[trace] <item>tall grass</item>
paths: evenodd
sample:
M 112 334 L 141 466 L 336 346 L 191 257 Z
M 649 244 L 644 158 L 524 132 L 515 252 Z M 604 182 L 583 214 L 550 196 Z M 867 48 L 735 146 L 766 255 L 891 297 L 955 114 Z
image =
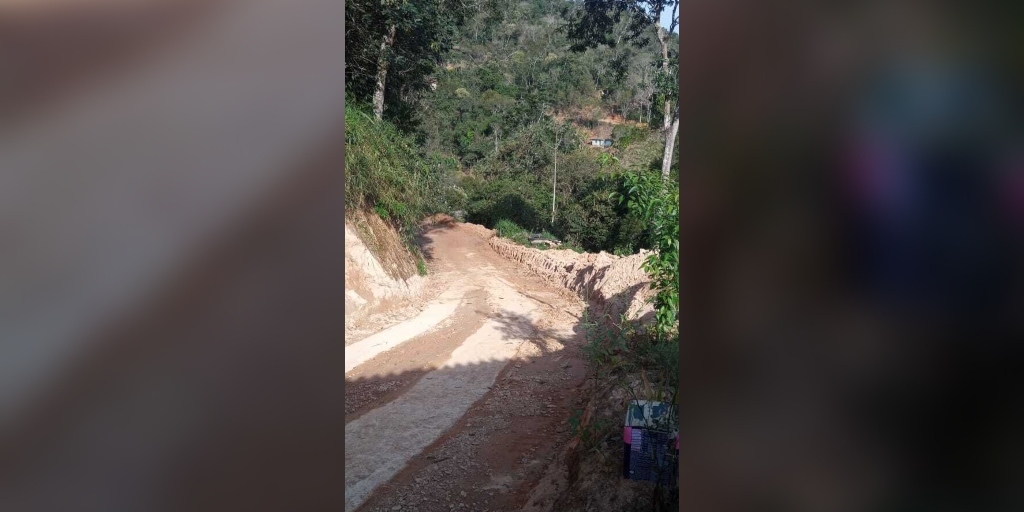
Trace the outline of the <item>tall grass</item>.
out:
M 415 148 L 414 144 L 391 123 L 376 120 L 363 108 L 347 105 L 345 110 L 346 134 L 345 172 L 346 176 L 346 210 L 372 211 L 399 231 L 409 250 L 422 262 L 422 257 L 415 242 L 420 221 L 427 215 L 447 210 L 447 195 L 456 190 L 446 168 L 429 164 Z M 420 275 L 425 274 L 426 267 L 418 264 Z
M 346 105 L 345 115 L 346 121 L 346 208 L 373 209 L 382 217 L 403 228 L 412 229 L 426 216 L 434 213 L 449 212 L 462 206 L 465 194 L 456 184 L 457 162 L 434 155 L 424 156 L 417 149 L 415 142 L 387 121 L 378 121 L 364 108 Z
M 509 239 L 521 244 L 528 245 L 528 232 L 513 222 L 507 219 L 500 219 L 495 225 L 495 231 L 500 237 Z

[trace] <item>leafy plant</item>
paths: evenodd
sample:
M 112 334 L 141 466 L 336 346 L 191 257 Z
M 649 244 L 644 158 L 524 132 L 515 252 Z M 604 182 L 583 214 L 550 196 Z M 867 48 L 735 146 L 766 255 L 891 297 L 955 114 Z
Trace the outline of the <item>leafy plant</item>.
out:
M 450 163 L 435 159 L 428 162 L 414 148 L 413 142 L 389 122 L 376 120 L 361 107 L 346 104 L 345 202 L 346 210 L 350 209 L 371 211 L 398 229 L 409 249 L 416 253 L 415 235 L 420 222 L 427 214 L 449 210 L 448 201 L 457 191 Z
M 494 226 L 498 236 L 512 240 L 520 244 L 527 245 L 529 241 L 527 231 L 522 228 L 513 222 L 506 219 L 502 219 Z
M 505 238 L 510 238 L 522 231 L 522 228 L 511 221 L 506 219 L 502 219 L 496 223 L 495 228 L 494 228 L 499 236 Z
M 678 274 L 679 256 L 678 191 L 675 183 L 663 181 L 658 173 L 651 172 L 626 172 L 621 175 L 622 187 L 620 191 L 612 193 L 611 197 L 621 204 L 625 203 L 631 212 L 635 213 L 649 226 L 653 252 L 644 262 L 643 268 L 652 279 L 651 286 L 656 292 L 654 299 L 656 318 L 655 331 L 659 340 L 664 340 L 677 330 L 677 319 L 679 300 L 679 278 Z
M 610 422 L 603 418 L 593 418 L 591 422 L 583 425 L 583 411 L 576 409 L 569 415 L 568 422 L 570 428 L 570 432 L 573 437 L 578 437 L 584 450 L 595 450 L 603 437 L 604 432 L 608 431 L 610 426 Z

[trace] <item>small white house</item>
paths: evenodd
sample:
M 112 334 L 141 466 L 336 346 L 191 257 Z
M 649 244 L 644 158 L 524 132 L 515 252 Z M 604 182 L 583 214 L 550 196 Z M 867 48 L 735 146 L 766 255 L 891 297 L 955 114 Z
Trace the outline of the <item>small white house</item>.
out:
M 607 148 L 613 146 L 613 141 L 612 137 L 613 131 L 613 126 L 605 123 L 599 122 L 589 130 L 590 147 Z

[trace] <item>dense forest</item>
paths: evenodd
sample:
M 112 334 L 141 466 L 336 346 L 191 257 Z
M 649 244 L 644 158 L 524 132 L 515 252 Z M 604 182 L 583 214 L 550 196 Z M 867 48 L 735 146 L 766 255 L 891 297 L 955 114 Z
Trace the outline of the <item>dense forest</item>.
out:
M 640 213 L 611 197 L 623 187 L 623 172 L 666 174 L 663 181 L 675 182 L 675 166 L 665 162 L 665 140 L 673 140 L 678 36 L 657 21 L 662 11 L 675 15 L 675 2 L 542 1 L 510 2 L 483 0 L 473 3 L 456 0 L 353 0 L 346 4 L 346 115 L 349 150 L 366 165 L 349 166 L 349 203 L 371 208 L 407 227 L 424 214 L 465 212 L 466 220 L 494 227 L 502 220 L 529 230 L 548 233 L 581 250 L 629 254 L 653 246 L 653 234 Z M 590 146 L 590 138 L 613 140 L 611 148 Z

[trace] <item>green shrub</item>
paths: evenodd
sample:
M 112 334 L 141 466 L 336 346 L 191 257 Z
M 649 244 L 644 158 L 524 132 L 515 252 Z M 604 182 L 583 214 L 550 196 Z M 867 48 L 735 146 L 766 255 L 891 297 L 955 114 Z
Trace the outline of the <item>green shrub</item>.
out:
M 571 250 L 578 253 L 582 253 L 586 252 L 584 248 L 580 245 L 578 240 L 574 236 L 570 235 L 563 243 L 560 248 L 565 249 Z
M 376 120 L 367 112 L 357 107 L 347 105 L 345 109 L 346 135 L 345 169 L 346 177 L 346 209 L 370 209 L 399 228 L 409 238 L 424 215 L 447 210 L 446 200 L 453 195 L 445 193 L 455 185 L 450 162 L 435 158 L 428 164 L 415 149 L 413 142 L 389 122 Z
M 511 220 L 503 219 L 496 223 L 494 228 L 498 235 L 504 238 L 511 238 L 515 234 L 523 230 Z
M 620 150 L 624 150 L 636 141 L 645 140 L 651 131 L 647 128 L 628 125 L 618 125 L 613 128 L 612 135 L 616 145 Z
M 497 222 L 494 229 L 500 237 L 509 239 L 523 245 L 529 245 L 528 232 L 510 220 L 502 219 Z
M 612 198 L 617 199 L 620 204 L 624 204 L 647 224 L 650 231 L 653 252 L 645 261 L 643 267 L 652 280 L 651 286 L 656 292 L 654 299 L 656 318 L 656 332 L 659 340 L 665 340 L 678 332 L 677 318 L 679 295 L 679 257 L 678 188 L 675 182 L 662 180 L 658 172 L 626 172 L 621 175 L 622 181 L 621 191 L 612 194 Z
M 628 256 L 636 253 L 631 245 L 620 245 L 615 247 L 614 246 L 612 253 L 617 256 Z
M 463 179 L 462 184 L 469 196 L 467 207 L 467 221 L 494 228 L 499 221 L 504 219 L 513 222 L 524 229 L 536 230 L 548 226 L 550 222 L 550 204 L 551 198 L 550 183 L 546 187 L 535 183 L 525 178 L 514 179 L 502 178 L 487 181 L 474 178 Z
M 628 361 L 624 357 L 629 353 L 629 345 L 628 338 L 631 332 L 632 324 L 625 322 L 615 325 L 599 321 L 602 319 L 590 319 L 589 312 L 585 312 L 581 322 L 586 342 L 581 349 L 592 367 L 600 373 L 606 371 L 622 368 Z

